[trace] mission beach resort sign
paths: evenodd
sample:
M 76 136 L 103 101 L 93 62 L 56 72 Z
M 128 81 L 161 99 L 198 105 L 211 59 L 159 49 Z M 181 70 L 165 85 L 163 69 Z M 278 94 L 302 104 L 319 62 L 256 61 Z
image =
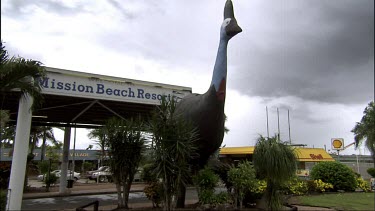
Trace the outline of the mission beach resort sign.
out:
M 171 87 L 176 87 L 175 89 L 167 87 L 166 89 L 162 84 L 143 82 L 118 78 L 108 79 L 102 79 L 94 76 L 94 77 L 78 75 L 78 76 L 47 71 L 47 77 L 38 80 L 43 89 L 43 94 L 49 94 L 99 99 L 131 102 L 149 104 L 160 104 L 160 101 L 164 95 L 170 101 L 173 97 L 177 102 L 186 95 L 191 93 L 192 91 L 180 89 L 184 87 L 170 86 Z

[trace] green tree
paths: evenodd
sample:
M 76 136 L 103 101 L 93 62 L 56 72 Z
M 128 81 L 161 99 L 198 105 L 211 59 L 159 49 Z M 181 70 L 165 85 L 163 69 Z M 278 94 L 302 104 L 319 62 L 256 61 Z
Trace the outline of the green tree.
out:
M 6 93 L 16 90 L 20 93 L 20 96 L 24 97 L 28 95 L 34 98 L 33 107 L 38 104 L 42 102 L 41 86 L 39 83 L 38 79 L 45 76 L 46 72 L 41 62 L 33 60 L 25 59 L 21 57 L 11 57 L 10 59 L 8 53 L 3 44 L 3 40 L 0 43 L 0 97 L 1 95 L 0 104 L 0 135 L 3 136 L 3 131 L 9 119 L 9 115 L 8 111 L 3 111 L 3 105 L 6 100 Z M 0 136 L 1 141 L 5 140 Z
M 118 197 L 118 208 L 128 208 L 129 191 L 140 162 L 144 148 L 145 139 L 142 133 L 143 129 L 143 125 L 141 121 L 132 119 L 128 120 L 110 119 L 105 126 L 105 131 L 108 131 L 107 135 L 108 137 L 106 145 L 108 146 L 108 152 L 110 159 L 110 165 L 113 179 L 116 185 Z
M 53 134 L 53 132 L 52 127 L 46 126 L 40 126 L 38 127 L 32 127 L 30 133 L 29 148 L 29 152 L 27 158 L 26 171 L 27 173 L 29 171 L 29 167 L 30 167 L 32 163 L 31 163 L 34 158 L 34 150 L 38 143 L 39 139 L 43 138 L 43 145 L 46 145 L 45 144 L 47 139 L 52 141 L 53 143 L 57 142 Z M 26 173 L 25 176 L 25 180 L 24 187 L 25 189 L 28 185 L 28 174 Z M 44 146 L 43 146 L 42 151 L 42 155 L 44 160 Z
M 0 92 L 3 93 L 9 92 L 14 90 L 18 90 L 22 96 L 29 95 L 34 98 L 34 105 L 42 102 L 42 95 L 41 93 L 42 87 L 38 80 L 40 78 L 44 77 L 46 73 L 45 68 L 43 67 L 41 62 L 33 60 L 20 57 L 14 57 L 9 58 L 2 41 L 1 40 L 0 47 Z M 5 99 L 5 95 L 3 95 L 1 106 L 2 106 Z
M 154 155 L 154 161 L 156 164 L 155 170 L 157 177 L 161 179 L 164 193 L 163 195 L 164 207 L 165 210 L 170 210 L 174 207 L 172 198 L 184 198 L 186 183 L 191 180 L 191 168 L 189 161 L 196 156 L 196 147 L 197 133 L 194 127 L 175 114 L 176 103 L 173 99 L 169 101 L 163 98 L 160 106 L 158 106 L 149 125 L 149 131 L 152 132 L 152 136 Z
M 374 162 L 374 168 L 375 166 L 375 102 L 371 101 L 365 109 L 363 113 L 364 114 L 360 122 L 357 122 L 355 126 L 352 130 L 354 134 L 355 144 L 356 148 L 361 145 L 364 140 L 366 148 L 371 152 L 372 158 Z
M 337 190 L 354 191 L 357 186 L 356 176 L 354 172 L 354 171 L 344 164 L 343 164 L 339 162 L 319 162 L 318 164 L 314 165 L 310 172 L 310 176 L 312 180 L 317 180 L 321 179 L 323 182 L 332 184 L 334 189 L 335 190 Z
M 88 137 L 91 139 L 96 138 L 94 139 L 99 139 L 95 141 L 96 143 L 100 148 L 100 154 L 99 156 L 101 165 L 103 165 L 105 156 L 105 152 L 107 148 L 106 145 L 107 140 L 108 136 L 108 131 L 107 133 L 106 128 L 95 128 L 97 129 L 93 129 L 89 132 Z
M 279 141 L 276 135 L 268 139 L 262 136 L 259 137 L 256 144 L 253 156 L 254 167 L 261 180 L 262 179 L 265 179 L 267 183 L 266 191 L 264 197 L 261 199 L 265 200 L 267 209 L 274 210 L 280 210 L 281 206 L 281 200 L 279 191 L 281 187 L 281 185 L 287 181 L 295 175 L 297 167 L 297 159 L 291 147 Z
M 231 183 L 232 183 L 234 190 L 235 205 L 236 207 L 239 201 L 240 207 L 241 210 L 242 208 L 243 200 L 247 191 L 255 188 L 257 180 L 256 179 L 256 175 L 255 171 L 253 167 L 249 161 L 244 161 L 237 166 L 239 167 L 233 167 L 229 170 L 228 174 L 228 178 Z

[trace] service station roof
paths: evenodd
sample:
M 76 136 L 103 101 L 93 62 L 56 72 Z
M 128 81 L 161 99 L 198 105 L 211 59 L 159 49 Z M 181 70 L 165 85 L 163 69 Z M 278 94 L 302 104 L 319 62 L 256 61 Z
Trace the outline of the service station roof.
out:
M 140 115 L 147 118 L 160 102 L 161 96 L 165 96 L 168 98 L 174 97 L 178 100 L 191 93 L 191 88 L 122 78 L 79 72 L 48 67 L 46 67 L 47 73 L 47 77 L 39 81 L 44 89 L 42 91 L 44 98 L 42 105 L 33 111 L 32 125 L 66 126 L 68 123 L 77 124 L 77 127 L 84 127 L 89 128 L 104 124 L 107 119 L 116 116 L 123 118 L 135 117 Z M 11 123 L 16 124 L 20 94 L 17 91 L 1 94 L 0 99 L 4 99 L 2 103 L 2 109 L 11 111 Z

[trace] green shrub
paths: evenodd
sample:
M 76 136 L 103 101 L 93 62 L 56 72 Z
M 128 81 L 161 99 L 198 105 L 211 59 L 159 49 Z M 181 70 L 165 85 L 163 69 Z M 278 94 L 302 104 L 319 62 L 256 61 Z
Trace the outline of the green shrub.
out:
M 306 181 L 302 180 L 297 177 L 293 177 L 287 182 L 282 186 L 284 186 L 283 189 L 286 194 L 301 195 L 303 195 L 307 193 L 308 191 L 308 186 Z
M 141 179 L 147 183 L 152 183 L 157 181 L 157 178 L 154 172 L 152 171 L 155 169 L 155 165 L 153 164 L 146 164 L 143 166 L 143 170 L 141 174 Z
M 314 180 L 318 180 L 320 179 L 325 183 L 329 183 L 333 185 L 333 189 L 335 190 L 354 191 L 357 186 L 357 184 L 356 177 L 354 173 L 350 168 L 343 164 L 338 162 L 320 162 L 314 166 L 310 172 L 310 178 Z
M 317 179 L 319 180 L 307 180 L 306 183 L 308 189 L 308 193 L 314 193 L 318 192 L 320 193 L 333 190 L 333 186 L 332 184 L 323 182 L 321 179 Z
M 227 203 L 229 199 L 229 194 L 226 192 L 221 192 L 217 194 L 215 194 L 215 188 L 217 184 L 219 181 L 219 177 L 218 175 L 214 173 L 215 172 L 207 167 L 199 171 L 197 175 L 193 177 L 193 181 L 197 187 L 198 191 L 199 204 L 209 204 L 211 208 L 213 208 L 219 205 Z
M 320 178 L 319 180 L 315 180 L 313 181 L 316 193 L 317 192 L 321 192 L 319 193 L 326 192 L 328 190 L 333 189 L 333 185 L 332 184 L 323 182 Z
M 233 184 L 234 192 L 234 198 L 235 204 L 236 206 L 238 201 L 240 205 L 240 209 L 242 208 L 243 200 L 245 197 L 246 192 L 256 188 L 256 182 L 257 180 L 255 174 L 256 176 L 255 170 L 251 164 L 250 162 L 246 161 L 242 163 L 241 163 L 236 167 L 231 168 L 228 172 L 228 177 L 229 181 Z
M 41 174 L 46 174 L 48 172 L 49 166 L 49 161 L 45 160 L 40 162 L 39 161 L 38 166 L 39 170 Z
M 214 190 L 214 189 L 219 181 L 219 176 L 215 174 L 212 170 L 206 167 L 206 168 L 203 169 L 199 171 L 197 175 L 193 177 L 194 183 L 198 186 L 199 190 Z
M 154 208 L 158 208 L 159 207 L 162 200 L 161 199 L 161 198 L 163 194 L 163 191 L 162 184 L 159 182 L 154 181 L 156 182 L 151 182 L 147 185 L 145 186 L 144 191 L 145 194 L 148 199 L 151 200 Z
M 48 174 L 46 174 L 46 177 L 44 181 L 48 188 L 51 184 L 55 184 L 58 178 L 55 174 L 51 173 L 48 177 Z
M 198 194 L 199 202 L 202 204 L 210 204 L 211 202 L 211 198 L 213 197 L 214 193 L 214 189 L 219 180 L 219 176 L 215 174 L 212 170 L 206 167 L 198 172 L 198 174 L 193 177 L 193 180 L 198 190 Z
M 267 187 L 267 182 L 264 180 L 260 180 L 256 179 L 254 183 L 254 186 L 250 188 L 250 189 L 246 191 L 245 196 L 243 200 L 243 202 L 245 206 L 250 205 L 255 203 L 260 199 L 261 199 Z
M 370 186 L 369 183 L 365 181 L 362 177 L 358 177 L 357 180 L 357 188 L 359 188 L 363 190 L 365 192 L 370 192 L 371 188 L 370 190 Z
M 0 211 L 5 211 L 6 209 L 7 194 L 7 190 L 1 190 L 0 188 Z
M 368 170 L 367 168 L 367 172 L 370 176 L 371 174 L 371 177 L 375 177 L 375 168 L 369 168 Z

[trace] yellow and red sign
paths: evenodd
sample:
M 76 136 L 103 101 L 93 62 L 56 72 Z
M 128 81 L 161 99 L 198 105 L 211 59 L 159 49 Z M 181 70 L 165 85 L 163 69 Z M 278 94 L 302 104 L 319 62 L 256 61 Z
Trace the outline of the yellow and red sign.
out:
M 333 150 L 343 150 L 344 148 L 344 139 L 342 138 L 332 138 L 331 141 L 331 146 Z

